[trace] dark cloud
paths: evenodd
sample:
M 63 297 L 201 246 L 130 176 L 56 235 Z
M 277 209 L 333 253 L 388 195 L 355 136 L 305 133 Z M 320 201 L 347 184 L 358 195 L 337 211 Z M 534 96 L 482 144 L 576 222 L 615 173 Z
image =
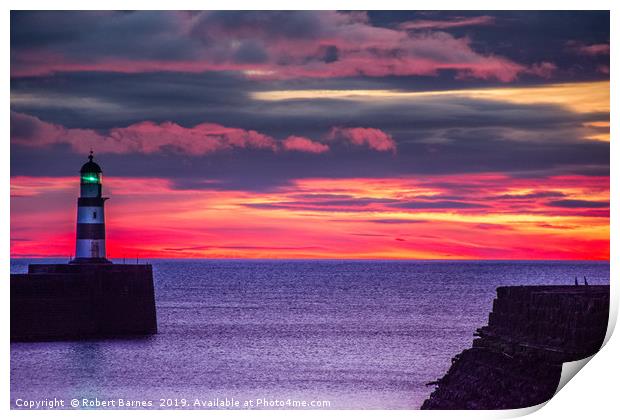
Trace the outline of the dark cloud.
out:
M 10 133 L 11 139 L 20 138 L 30 138 L 36 135 L 37 128 L 31 117 L 27 115 L 23 114 L 11 113 Z
M 524 194 L 508 194 L 500 195 L 493 197 L 497 199 L 512 200 L 532 199 L 539 198 L 565 197 L 564 193 L 557 191 L 539 191 L 534 193 Z
M 545 228 L 557 229 L 562 230 L 572 230 L 577 228 L 577 226 L 556 225 L 555 224 L 543 223 L 542 223 L 538 223 L 537 226 Z
M 87 72 L 51 76 L 15 78 L 11 79 L 12 106 L 14 110 L 37 116 L 46 121 L 60 124 L 68 128 L 92 128 L 99 129 L 125 126 L 145 120 L 160 122 L 165 121 L 174 121 L 187 126 L 205 121 L 207 113 L 212 122 L 239 119 L 241 114 L 253 112 L 247 105 L 249 101 L 248 92 L 255 84 L 237 75 L 225 72 L 214 72 L 202 74 L 163 73 L 131 74 Z
M 291 185 L 295 179 L 314 178 L 391 177 L 500 172 L 516 177 L 540 177 L 563 174 L 609 175 L 609 143 L 583 140 L 586 135 L 599 129 L 583 130 L 583 123 L 608 120 L 609 114 L 580 114 L 558 105 L 527 105 L 459 97 L 429 98 L 412 100 L 355 102 L 332 99 L 296 100 L 265 102 L 253 99 L 252 92 L 294 89 L 391 89 L 401 91 L 417 91 L 506 86 L 491 79 L 454 78 L 456 72 L 448 70 L 429 76 L 346 77 L 294 80 L 252 80 L 235 71 L 213 71 L 200 73 L 162 72 L 119 73 L 111 72 L 77 72 L 11 79 L 12 111 L 66 127 L 104 131 L 146 121 L 160 123 L 171 121 L 187 128 L 205 122 L 259 132 L 279 140 L 295 135 L 322 142 L 333 127 L 372 127 L 389 134 L 396 143 L 397 153 L 378 153 L 337 142 L 331 143 L 329 152 L 315 155 L 254 150 L 225 151 L 206 156 L 184 156 L 169 149 L 156 154 L 97 154 L 107 174 L 129 177 L 166 177 L 179 189 L 230 189 L 268 191 Z M 310 40 L 326 35 L 329 29 L 316 13 L 290 12 L 137 13 L 129 12 L 11 12 L 11 55 L 32 49 L 63 52 L 67 47 L 76 59 L 86 60 L 89 53 L 102 57 L 111 54 L 131 59 L 133 53 L 143 58 L 167 60 L 189 59 L 204 47 L 217 54 L 217 40 L 209 38 L 209 34 L 234 32 L 241 41 L 234 51 L 236 61 L 258 63 L 268 58 L 263 40 L 299 39 Z M 584 45 L 607 43 L 609 34 L 608 12 L 492 12 L 494 25 L 445 28 L 458 37 L 471 35 L 477 51 L 509 57 L 518 62 L 554 61 L 561 69 L 552 82 L 587 80 L 604 77 L 587 71 L 583 57 L 565 50 L 568 40 L 578 40 Z M 42 149 L 11 143 L 11 175 L 46 176 L 73 175 L 85 157 L 60 143 Z M 369 12 L 370 24 L 391 29 L 403 21 L 465 19 L 481 15 L 476 12 Z M 36 127 L 28 117 L 11 119 L 11 138 L 31 138 Z M 338 45 L 324 45 L 316 49 L 316 60 L 329 63 L 340 60 Z M 502 196 L 498 199 L 562 198 L 554 192 L 540 192 L 521 196 Z M 461 196 L 444 196 L 425 200 L 451 205 L 464 201 Z M 346 206 L 349 197 L 324 197 L 324 206 Z M 521 77 L 508 85 L 515 86 L 538 84 L 550 81 Z M 192 28 L 192 36 L 180 39 L 175 35 L 178 27 Z M 322 197 L 297 197 L 302 205 L 314 205 Z M 459 195 L 467 193 L 467 185 L 457 185 Z M 585 70 L 569 74 L 572 67 L 581 65 Z M 256 27 L 262 31 L 260 39 L 251 36 Z
M 562 200 L 552 201 L 546 204 L 551 207 L 574 208 L 605 208 L 609 207 L 609 202 L 605 202 L 582 200 L 570 200 Z
M 328 194 L 330 193 L 324 194 L 315 194 L 311 193 L 309 194 L 291 194 L 291 197 L 297 199 L 319 199 L 317 200 L 324 199 L 344 199 L 353 198 L 353 196 L 346 194 Z
M 398 201 L 393 199 L 365 198 L 352 198 L 350 199 L 320 200 L 314 201 L 295 201 L 294 204 L 307 205 L 313 205 L 330 207 L 331 206 L 363 206 L 375 204 L 393 203 Z
M 12 48 L 23 48 L 32 47 L 39 48 L 66 42 L 71 42 L 79 38 L 88 31 L 88 29 L 94 27 L 101 17 L 99 13 L 87 11 L 81 12 L 56 12 L 46 11 L 34 12 L 12 11 L 10 31 Z
M 339 52 L 337 47 L 332 45 L 326 47 L 323 52 L 323 61 L 327 63 L 329 63 L 337 61 L 339 57 Z
M 234 58 L 236 62 L 243 63 L 252 64 L 265 63 L 268 59 L 268 53 L 260 43 L 254 40 L 247 40 L 243 41 L 234 54 Z
M 247 207 L 257 209 L 277 209 L 301 211 L 305 211 L 337 213 L 339 212 L 344 213 L 348 213 L 352 212 L 359 213 L 373 211 L 372 209 L 363 207 L 331 207 L 309 206 L 299 205 L 291 203 L 249 203 L 243 205 Z
M 426 11 L 420 12 L 408 11 L 371 11 L 369 16 L 373 24 L 389 27 L 396 26 L 405 21 L 428 20 L 449 22 L 457 19 L 478 18 L 483 14 L 493 20 L 493 25 L 479 25 L 455 27 L 443 29 L 457 36 L 468 36 L 476 40 L 474 45 L 481 50 L 507 57 L 517 62 L 552 62 L 559 68 L 552 77 L 556 80 L 589 80 L 601 78 L 597 71 L 598 67 L 609 63 L 609 56 L 586 57 L 576 57 L 572 51 L 566 49 L 567 42 L 571 41 L 589 45 L 609 43 L 610 25 L 610 11 L 529 11 L 472 11 Z M 521 81 L 536 81 L 535 77 L 523 75 Z
M 493 12 L 416 12 L 242 11 L 182 12 L 166 11 L 142 11 L 124 12 L 102 11 L 83 12 L 65 11 L 12 11 L 11 16 L 11 61 L 13 74 L 47 74 L 54 71 L 81 71 L 85 67 L 107 69 L 123 72 L 170 71 L 174 69 L 193 72 L 217 68 L 240 70 L 235 64 L 262 64 L 273 58 L 270 64 L 286 73 L 293 66 L 301 66 L 290 74 L 293 78 L 349 76 L 368 74 L 374 77 L 408 73 L 435 77 L 438 73 L 459 79 L 479 78 L 487 86 L 493 80 L 543 82 L 536 69 L 556 69 L 552 75 L 555 81 L 602 79 L 600 69 L 609 65 L 609 56 L 578 56 L 565 49 L 567 42 L 576 42 L 586 46 L 609 43 L 609 11 Z M 398 28 L 407 21 L 445 22 L 452 25 L 438 25 L 416 36 Z M 412 58 L 414 64 L 397 68 L 406 58 Z M 483 23 L 470 25 L 453 25 L 458 21 Z M 382 60 L 391 59 L 391 65 L 382 70 Z M 427 60 L 436 61 L 437 66 L 424 67 Z M 365 62 L 374 57 L 378 64 L 368 66 Z M 352 67 L 338 66 L 349 58 Z M 185 64 L 199 65 L 197 69 Z M 142 66 L 131 66 L 140 61 Z
M 222 34 L 233 33 L 249 37 L 256 34 L 259 29 L 270 40 L 297 39 L 311 40 L 317 38 L 325 29 L 319 12 L 304 11 L 215 11 L 207 13 L 201 13 L 192 28 L 192 34 L 204 41 L 213 42 L 211 33 Z
M 395 203 L 400 202 L 395 199 L 363 198 L 350 198 L 348 199 L 337 199 L 327 200 L 321 199 L 314 201 L 310 200 L 288 201 L 269 203 L 253 203 L 245 204 L 245 206 L 253 208 L 270 209 L 284 209 L 301 210 L 324 211 L 369 211 L 372 209 L 367 206 Z
M 185 126 L 192 126 L 207 120 L 224 125 L 264 131 L 272 135 L 315 135 L 318 130 L 325 131 L 334 126 L 366 126 L 370 119 L 379 128 L 397 133 L 416 131 L 420 137 L 442 128 L 440 140 L 450 137 L 458 138 L 468 128 L 484 128 L 488 131 L 475 134 L 502 136 L 501 127 L 518 127 L 548 129 L 548 136 L 587 121 L 608 119 L 608 115 L 576 114 L 556 106 L 520 105 L 503 102 L 462 98 L 431 98 L 412 101 L 376 101 L 372 103 L 361 103 L 339 100 L 294 100 L 275 102 L 254 101 L 250 96 L 252 92 L 271 89 L 277 90 L 293 88 L 344 89 L 404 88 L 404 84 L 392 86 L 371 80 L 344 80 L 340 86 L 309 83 L 286 84 L 252 81 L 231 73 L 215 72 L 201 74 L 161 73 L 136 74 L 96 73 L 86 72 L 45 77 L 12 78 L 11 82 L 12 110 L 37 116 L 45 121 L 61 124 L 70 128 L 104 128 L 121 127 L 145 120 L 160 122 L 173 121 Z M 418 83 L 409 89 L 415 89 Z
M 483 204 L 467 202 L 447 201 L 427 201 L 416 200 L 410 201 L 399 202 L 390 206 L 393 207 L 407 209 L 466 209 L 487 208 L 488 206 Z
M 185 12 L 155 12 L 151 11 L 129 12 L 99 11 L 38 11 L 34 12 L 15 11 L 11 12 L 11 46 L 18 48 L 31 49 L 65 58 L 85 60 L 86 63 L 93 63 L 105 58 L 147 59 L 169 61 L 195 58 L 201 44 L 189 37 L 179 36 L 179 30 L 188 16 Z M 14 54 L 13 63 L 18 66 L 21 60 Z M 19 54 L 19 49 L 12 51 Z

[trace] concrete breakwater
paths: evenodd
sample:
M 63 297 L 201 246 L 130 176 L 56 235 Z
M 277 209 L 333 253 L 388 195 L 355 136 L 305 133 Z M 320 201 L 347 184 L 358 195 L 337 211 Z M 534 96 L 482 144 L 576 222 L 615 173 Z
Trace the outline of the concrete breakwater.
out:
M 476 331 L 472 347 L 452 358 L 452 365 L 442 378 L 428 384 L 437 386 L 423 405 L 421 409 L 509 409 L 529 407 L 547 401 L 554 395 L 560 380 L 562 363 L 582 359 L 596 353 L 602 345 L 607 327 L 609 311 L 609 286 L 519 286 L 515 287 L 499 287 L 487 325 Z
M 31 264 L 27 274 L 11 274 L 10 295 L 10 327 L 11 341 L 31 341 L 54 340 L 153 334 L 157 332 L 157 325 L 152 270 L 151 265 L 116 264 Z

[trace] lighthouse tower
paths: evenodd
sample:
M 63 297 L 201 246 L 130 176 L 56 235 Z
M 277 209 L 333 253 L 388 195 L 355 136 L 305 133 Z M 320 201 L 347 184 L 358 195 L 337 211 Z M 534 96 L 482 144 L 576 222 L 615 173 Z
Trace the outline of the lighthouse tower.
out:
M 76 240 L 76 245 L 75 258 L 69 263 L 74 264 L 112 264 L 106 259 L 105 236 L 104 203 L 107 198 L 102 197 L 102 172 L 100 166 L 93 161 L 93 152 L 91 151 L 86 162 L 82 167 L 80 171 L 80 197 L 78 198 Z

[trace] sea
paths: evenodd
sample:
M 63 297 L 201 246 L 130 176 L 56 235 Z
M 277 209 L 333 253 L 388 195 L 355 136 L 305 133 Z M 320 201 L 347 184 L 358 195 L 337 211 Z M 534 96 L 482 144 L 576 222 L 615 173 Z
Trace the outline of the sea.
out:
M 418 409 L 434 388 L 426 385 L 444 375 L 456 354 L 471 346 L 475 330 L 487 323 L 497 286 L 516 285 L 570 285 L 586 276 L 590 284 L 609 284 L 609 262 L 561 261 L 404 261 L 350 260 L 186 260 L 158 259 L 147 261 L 153 266 L 159 334 L 150 337 L 10 344 L 10 391 L 12 408 L 22 408 L 25 402 L 63 400 L 65 409 L 75 399 L 79 408 L 101 409 L 103 401 L 123 402 L 123 408 L 184 409 L 278 409 Z M 12 259 L 11 273 L 25 273 L 29 263 L 66 263 L 65 259 Z

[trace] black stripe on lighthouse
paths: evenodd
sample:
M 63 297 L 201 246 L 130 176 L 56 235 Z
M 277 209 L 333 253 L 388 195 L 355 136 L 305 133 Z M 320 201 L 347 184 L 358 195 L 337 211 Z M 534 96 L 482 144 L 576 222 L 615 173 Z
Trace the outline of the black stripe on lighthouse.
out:
M 105 224 L 104 224 L 77 223 L 77 239 L 105 239 Z
M 103 207 L 105 202 L 106 198 L 100 197 L 79 197 L 78 200 L 78 207 Z

